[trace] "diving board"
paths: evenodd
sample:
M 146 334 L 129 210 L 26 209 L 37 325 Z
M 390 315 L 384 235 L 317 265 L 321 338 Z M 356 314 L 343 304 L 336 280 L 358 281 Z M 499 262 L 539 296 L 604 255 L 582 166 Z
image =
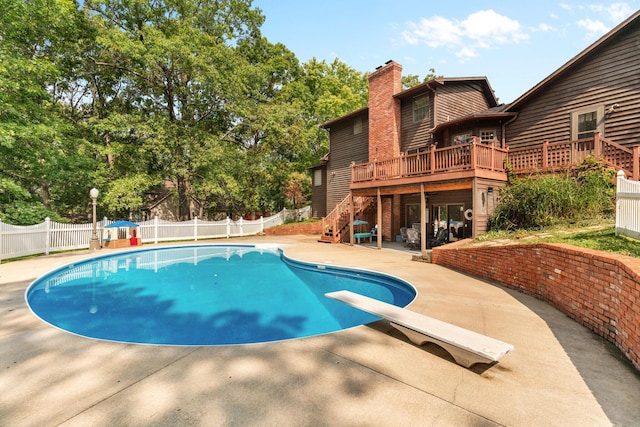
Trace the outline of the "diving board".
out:
M 326 293 L 324 296 L 340 301 L 358 309 L 383 318 L 389 321 L 391 325 L 404 334 L 415 344 L 419 346 L 427 342 L 435 343 L 449 352 L 457 363 L 467 368 L 477 363 L 492 363 L 496 362 L 507 353 L 515 348 L 512 345 L 458 326 L 442 321 L 378 300 L 345 290 Z

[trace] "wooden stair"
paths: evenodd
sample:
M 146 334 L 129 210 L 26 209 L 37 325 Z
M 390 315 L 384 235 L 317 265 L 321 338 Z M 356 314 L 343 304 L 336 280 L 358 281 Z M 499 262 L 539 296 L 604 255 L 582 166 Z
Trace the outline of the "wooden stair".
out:
M 333 243 L 339 243 L 343 241 L 345 236 L 348 235 L 349 225 L 351 216 L 350 211 L 350 196 L 346 196 L 326 217 L 322 218 L 322 235 L 318 242 Z M 353 198 L 354 216 L 364 212 L 373 202 L 376 199 L 372 197 L 362 197 L 358 196 Z

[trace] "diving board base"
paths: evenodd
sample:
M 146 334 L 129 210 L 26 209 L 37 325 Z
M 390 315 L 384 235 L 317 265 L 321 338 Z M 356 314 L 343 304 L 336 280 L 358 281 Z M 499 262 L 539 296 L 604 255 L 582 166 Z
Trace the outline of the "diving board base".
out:
M 427 342 L 436 344 L 448 352 L 459 365 L 469 368 L 477 363 L 495 363 L 503 356 L 514 349 L 512 345 L 458 326 L 433 318 L 372 298 L 345 290 L 326 293 L 325 296 L 339 301 L 361 310 L 388 320 L 392 326 L 406 336 L 410 341 L 419 346 Z
M 421 346 L 428 342 L 433 343 L 441 347 L 445 350 L 452 356 L 456 363 L 464 367 L 469 368 L 477 363 L 494 363 L 495 361 L 490 358 L 484 357 L 444 342 L 444 341 L 436 339 L 397 324 L 393 322 L 389 322 L 392 326 L 407 337 L 412 342 L 417 346 Z

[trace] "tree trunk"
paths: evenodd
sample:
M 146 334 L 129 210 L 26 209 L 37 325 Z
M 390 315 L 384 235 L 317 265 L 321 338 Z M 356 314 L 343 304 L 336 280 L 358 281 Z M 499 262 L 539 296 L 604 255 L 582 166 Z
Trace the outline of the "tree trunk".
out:
M 190 182 L 188 178 L 182 177 L 177 177 L 178 203 L 178 215 L 180 221 L 186 221 L 191 219 L 191 212 L 189 200 Z

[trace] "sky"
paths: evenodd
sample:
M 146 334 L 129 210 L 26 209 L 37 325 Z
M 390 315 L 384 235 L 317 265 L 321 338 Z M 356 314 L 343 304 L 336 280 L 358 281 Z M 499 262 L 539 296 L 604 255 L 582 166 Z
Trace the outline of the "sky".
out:
M 640 0 L 628 0 L 620 3 L 536 0 L 503 1 L 415 0 L 254 0 L 253 5 L 262 10 L 266 20 L 261 28 L 262 34 L 272 43 L 282 42 L 302 63 L 314 58 L 330 62 L 337 58 L 358 71 L 371 72 L 391 59 L 403 66 L 403 75 L 416 74 L 422 79 L 434 68 L 436 74 L 448 77 L 471 77 L 486 76 L 501 103 L 512 102 L 638 10 Z

